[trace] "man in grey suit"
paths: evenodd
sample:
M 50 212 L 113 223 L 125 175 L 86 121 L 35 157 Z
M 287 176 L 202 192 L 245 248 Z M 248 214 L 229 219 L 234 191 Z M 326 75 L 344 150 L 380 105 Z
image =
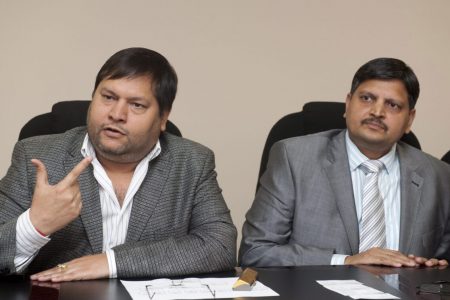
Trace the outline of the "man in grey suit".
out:
M 53 282 L 111 277 L 152 277 L 182 275 L 227 270 L 235 266 L 236 231 L 217 182 L 212 151 L 199 144 L 164 132 L 177 88 L 177 76 L 169 62 L 157 52 L 143 48 L 129 48 L 116 53 L 104 64 L 97 76 L 87 120 L 88 125 L 70 130 L 63 134 L 34 137 L 16 143 L 8 174 L 0 181 L 0 270 L 5 274 L 21 273 L 33 274 L 30 279 Z
M 413 71 L 402 61 L 390 58 L 380 58 L 368 62 L 356 72 L 346 102 L 346 116 L 347 130 L 334 130 L 306 136 L 287 139 L 276 143 L 271 150 L 267 170 L 260 180 L 260 186 L 253 204 L 247 214 L 239 256 L 241 265 L 262 266 L 278 266 L 360 264 L 370 264 L 400 267 L 423 265 L 427 266 L 446 265 L 449 258 L 450 236 L 450 166 L 400 141 L 403 134 L 409 132 L 415 116 L 415 106 L 419 93 L 419 83 Z M 378 165 L 377 170 L 370 171 L 365 167 L 369 165 Z

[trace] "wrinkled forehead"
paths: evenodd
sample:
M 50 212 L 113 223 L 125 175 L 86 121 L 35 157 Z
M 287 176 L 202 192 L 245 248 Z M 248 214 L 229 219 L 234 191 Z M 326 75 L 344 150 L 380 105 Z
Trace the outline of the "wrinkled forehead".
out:
M 93 97 L 94 95 L 100 86 L 103 86 L 105 82 L 119 80 L 124 79 L 127 81 L 137 81 L 148 82 L 148 86 L 153 96 L 155 95 L 155 92 L 153 84 L 153 79 L 151 75 L 137 75 L 117 76 L 112 75 L 104 78 L 100 81 L 99 81 L 92 94 Z

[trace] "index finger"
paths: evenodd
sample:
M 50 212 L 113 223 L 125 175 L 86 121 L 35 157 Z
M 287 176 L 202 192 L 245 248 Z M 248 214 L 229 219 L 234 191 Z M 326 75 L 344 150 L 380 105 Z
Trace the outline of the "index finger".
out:
M 78 178 L 81 173 L 90 165 L 92 161 L 92 157 L 86 157 L 72 169 L 72 171 L 67 174 L 67 176 L 60 182 L 62 183 L 70 185 L 74 183 Z

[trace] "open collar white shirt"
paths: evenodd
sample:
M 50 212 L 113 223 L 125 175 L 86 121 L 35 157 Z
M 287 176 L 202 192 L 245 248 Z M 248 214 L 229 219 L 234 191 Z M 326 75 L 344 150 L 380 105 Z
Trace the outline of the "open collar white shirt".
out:
M 161 151 L 161 145 L 159 140 L 147 156 L 142 159 L 136 167 L 131 181 L 126 193 L 123 203 L 121 207 L 114 191 L 114 187 L 105 170 L 96 157 L 95 151 L 89 139 L 86 133 L 81 150 L 81 154 L 85 157 L 90 155 L 93 159 L 92 163 L 94 171 L 94 176 L 99 185 L 99 195 L 101 207 L 103 235 L 103 252 L 107 254 L 110 278 L 117 278 L 117 271 L 114 252 L 111 248 L 125 243 L 132 207 L 133 198 L 140 187 L 148 171 L 149 162 L 159 155 Z M 51 237 L 44 237 L 35 229 L 31 222 L 28 209 L 18 218 L 16 226 L 16 253 L 14 261 L 17 271 L 21 272 L 29 265 L 40 249 L 51 240 Z
M 89 140 L 88 135 L 86 135 L 81 150 L 83 157 L 91 156 L 93 159 L 92 163 L 94 171 L 94 176 L 99 185 L 99 192 L 102 216 L 103 232 L 103 250 L 107 255 L 110 274 L 111 279 L 117 277 L 117 270 L 115 260 L 114 251 L 110 249 L 125 242 L 131 213 L 132 204 L 134 196 L 143 182 L 148 170 L 149 162 L 160 154 L 161 148 L 159 140 L 147 156 L 142 159 L 136 167 L 131 181 L 121 207 L 115 192 L 114 187 L 105 170 L 98 160 L 94 149 Z

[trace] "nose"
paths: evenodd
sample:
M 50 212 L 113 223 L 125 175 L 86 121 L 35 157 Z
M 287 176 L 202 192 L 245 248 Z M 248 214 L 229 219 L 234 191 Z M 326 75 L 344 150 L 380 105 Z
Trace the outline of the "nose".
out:
M 121 101 L 120 99 L 114 103 L 111 107 L 109 114 L 109 118 L 117 122 L 124 122 L 127 120 L 128 108 L 126 101 Z
M 384 117 L 385 113 L 385 107 L 383 102 L 380 98 L 380 100 L 374 102 L 371 108 L 371 114 L 377 117 Z

